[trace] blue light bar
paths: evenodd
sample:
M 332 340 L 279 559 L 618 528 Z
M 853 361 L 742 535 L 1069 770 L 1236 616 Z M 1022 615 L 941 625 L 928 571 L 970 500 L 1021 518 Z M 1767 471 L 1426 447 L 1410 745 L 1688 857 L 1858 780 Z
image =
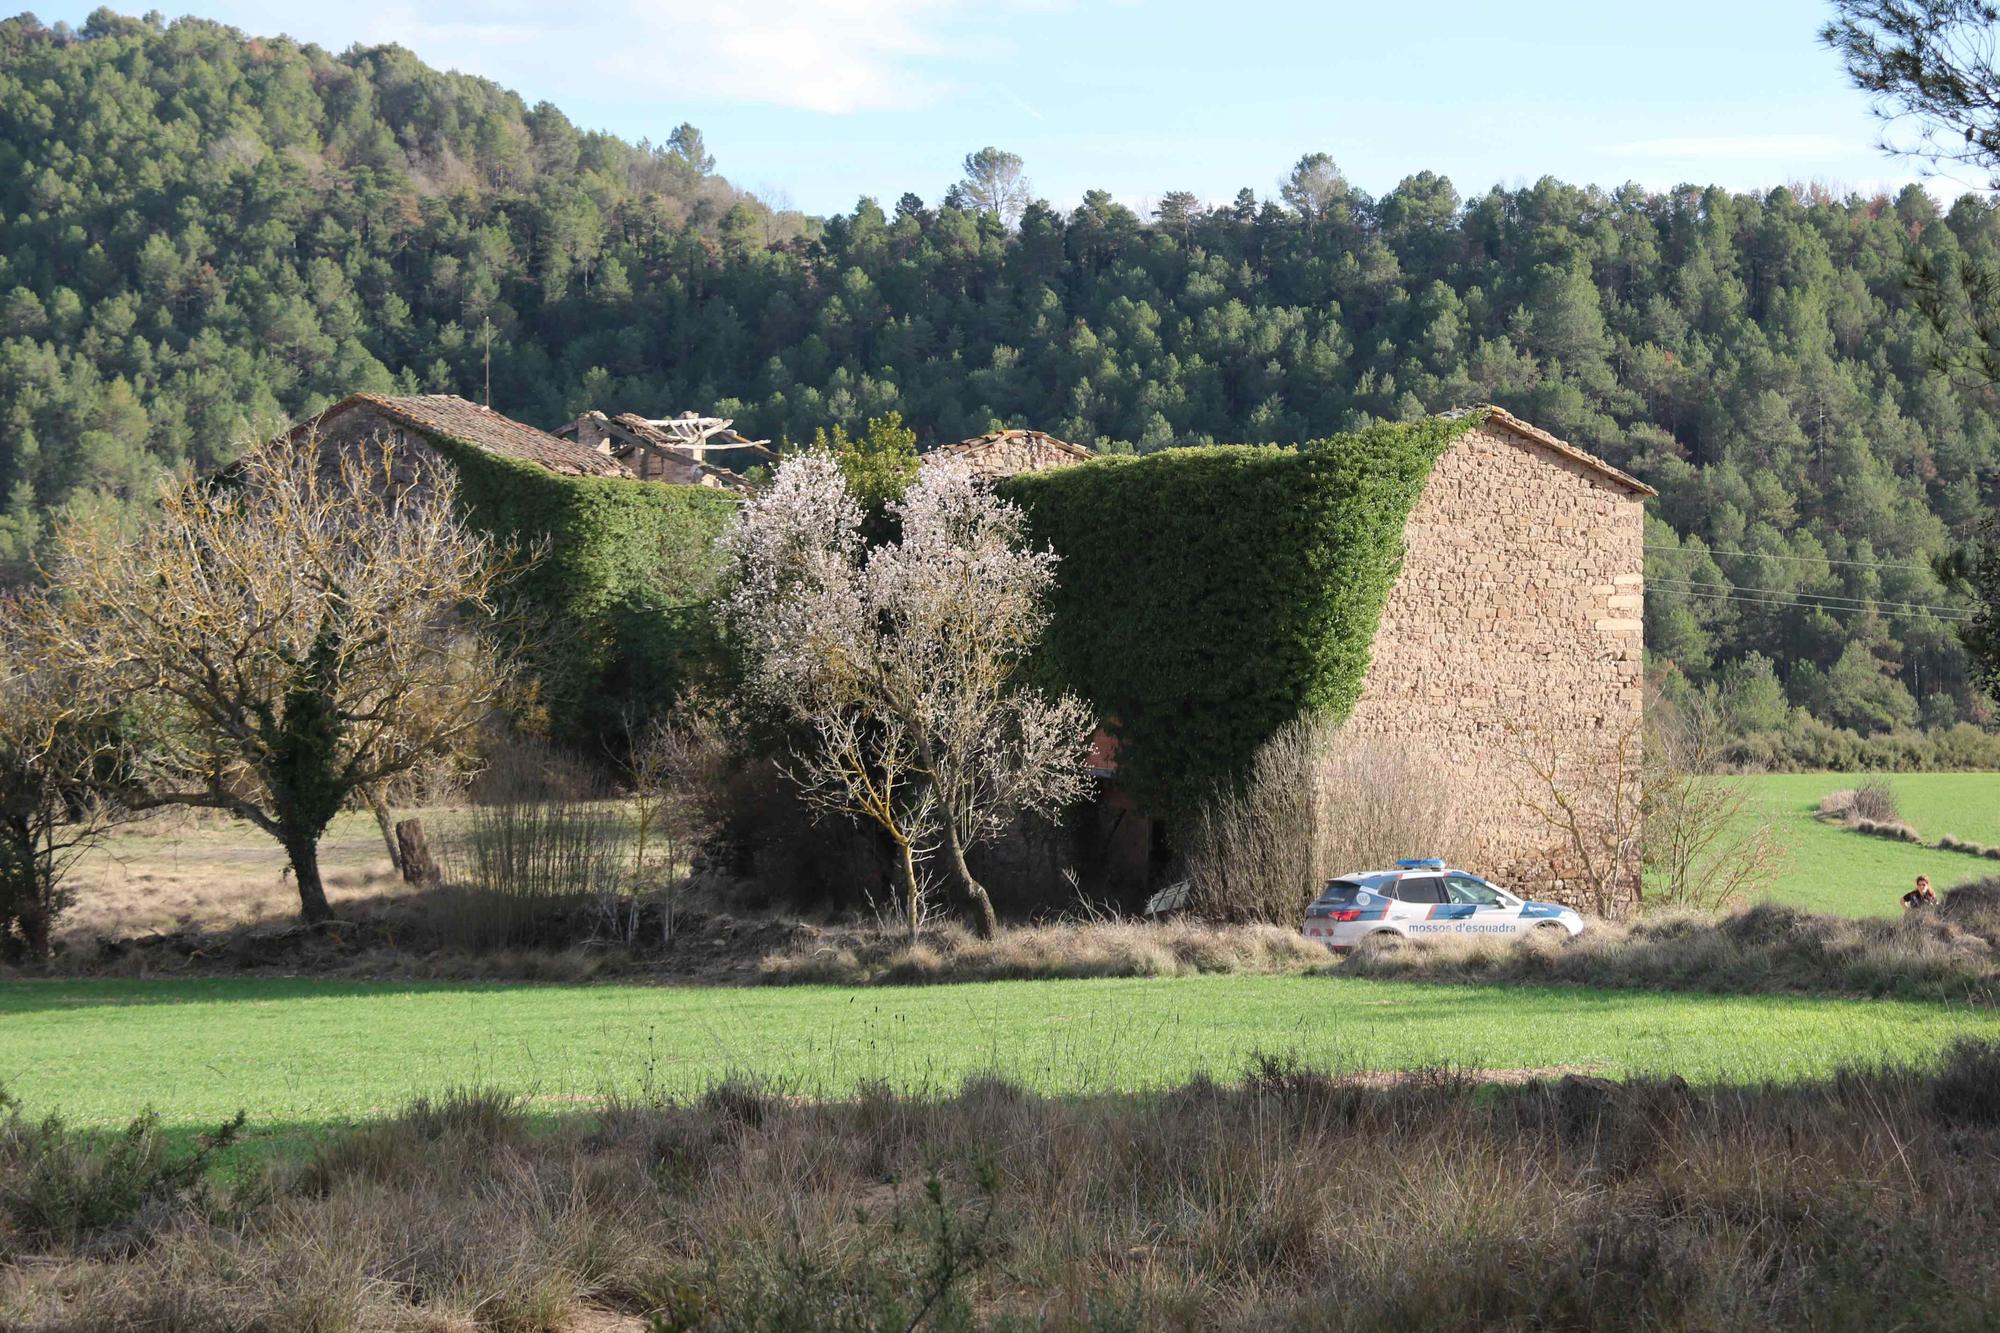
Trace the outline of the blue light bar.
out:
M 1445 868 L 1445 861 L 1440 858 L 1400 858 L 1396 863 L 1399 868 L 1407 870 L 1441 870 Z

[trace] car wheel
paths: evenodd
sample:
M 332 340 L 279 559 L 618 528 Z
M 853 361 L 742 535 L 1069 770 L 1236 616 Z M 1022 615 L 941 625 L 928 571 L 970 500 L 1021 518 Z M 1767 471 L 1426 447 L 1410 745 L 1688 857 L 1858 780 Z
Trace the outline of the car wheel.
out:
M 1368 949 L 1375 952 L 1398 952 L 1406 943 L 1404 937 L 1393 931 L 1376 931 L 1365 937 L 1362 943 Z
M 1566 927 L 1556 921 L 1545 921 L 1537 925 L 1529 934 L 1532 939 L 1545 944 L 1567 944 L 1571 938 Z

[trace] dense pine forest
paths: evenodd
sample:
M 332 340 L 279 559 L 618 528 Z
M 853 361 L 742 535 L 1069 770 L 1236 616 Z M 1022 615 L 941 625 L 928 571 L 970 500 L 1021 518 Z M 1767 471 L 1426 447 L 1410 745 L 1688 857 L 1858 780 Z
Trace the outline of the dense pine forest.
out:
M 1996 206 L 1970 195 L 1943 212 L 1921 189 L 1872 199 L 1809 186 L 1742 195 L 1692 185 L 1664 193 L 1540 182 L 1468 195 L 1426 170 L 1371 199 L 1315 153 L 1288 180 L 1217 205 L 1169 191 L 1144 215 L 1098 191 L 1074 208 L 981 209 L 949 182 L 823 220 L 776 212 L 726 182 L 692 126 L 656 146 L 596 134 L 483 80 L 437 72 L 397 47 L 329 51 L 194 20 L 131 19 L 100 11 L 78 33 L 23 17 L 0 23 L 0 569 L 26 570 L 59 506 L 135 510 L 162 466 L 221 462 L 269 427 L 355 390 L 486 392 L 496 408 L 548 427 L 581 409 L 720 412 L 759 434 L 794 440 L 898 410 L 926 443 L 1022 424 L 1115 451 L 1218 441 L 1300 441 L 1359 424 L 1490 400 L 1608 457 L 1660 488 L 1651 529 L 1648 644 L 1662 678 L 1714 689 L 1739 731 L 1774 733 L 1812 717 L 1865 734 L 1989 719 L 1948 618 L 1957 599 L 1929 562 L 1980 532 L 2000 481 L 2000 423 L 1990 391 L 1958 388 L 1932 370 L 1927 331 L 1906 284 L 1912 250 L 2000 249 Z

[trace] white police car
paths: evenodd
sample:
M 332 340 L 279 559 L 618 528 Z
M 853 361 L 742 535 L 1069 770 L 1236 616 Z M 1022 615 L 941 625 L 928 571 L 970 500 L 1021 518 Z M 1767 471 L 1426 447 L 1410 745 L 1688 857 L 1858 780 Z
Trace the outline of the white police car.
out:
M 1476 876 L 1449 868 L 1439 859 L 1398 860 L 1396 870 L 1353 873 L 1332 879 L 1307 910 L 1303 933 L 1339 952 L 1373 938 L 1385 943 L 1451 936 L 1520 939 L 1536 933 L 1564 941 L 1581 933 L 1585 923 L 1575 911 L 1557 904 L 1524 900 Z

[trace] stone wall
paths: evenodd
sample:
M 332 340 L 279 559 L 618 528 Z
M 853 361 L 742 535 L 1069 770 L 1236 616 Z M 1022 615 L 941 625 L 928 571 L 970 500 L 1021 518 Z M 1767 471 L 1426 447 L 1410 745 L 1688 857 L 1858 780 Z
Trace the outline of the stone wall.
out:
M 1634 815 L 1642 702 L 1643 496 L 1628 484 L 1501 425 L 1490 422 L 1464 436 L 1441 458 L 1407 525 L 1405 563 L 1384 610 L 1363 690 L 1341 735 L 1363 744 L 1388 744 L 1433 760 L 1436 778 L 1463 798 L 1464 827 L 1439 836 L 1457 846 L 1410 848 L 1409 856 L 1446 855 L 1519 891 L 1590 907 L 1592 878 L 1560 829 L 1534 807 L 1549 807 L 1557 790 L 1578 809 L 1591 852 L 1619 867 L 1617 891 L 1628 899 L 1637 886 L 1638 850 Z
M 924 467 L 968 474 L 980 480 L 991 481 L 1045 469 L 1073 465 L 1091 459 L 1090 451 L 1036 431 L 1008 430 L 928 451 L 920 456 Z
M 320 452 L 326 476 L 333 474 L 341 457 L 353 457 L 361 445 L 371 446 L 371 451 L 385 445 L 393 447 L 392 466 L 397 489 L 408 489 L 422 466 L 437 468 L 442 461 L 427 436 L 364 402 L 348 408 L 327 419 L 312 419 L 293 429 L 295 438 L 314 440 Z

